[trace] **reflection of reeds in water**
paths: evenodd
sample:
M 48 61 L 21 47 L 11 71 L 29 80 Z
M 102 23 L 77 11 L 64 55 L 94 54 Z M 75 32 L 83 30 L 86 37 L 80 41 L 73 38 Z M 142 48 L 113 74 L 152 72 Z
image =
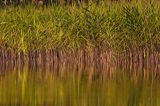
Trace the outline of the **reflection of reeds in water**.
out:
M 41 71 L 50 70 L 59 70 L 66 67 L 75 67 L 76 70 L 79 71 L 85 70 L 86 68 L 90 68 L 90 73 L 97 73 L 101 72 L 105 74 L 106 73 L 111 73 L 112 68 L 117 69 L 121 69 L 126 70 L 130 72 L 136 72 L 144 70 L 148 70 L 147 71 L 151 70 L 150 72 L 154 73 L 155 77 L 159 72 L 160 71 L 159 62 L 160 60 L 159 53 L 153 50 L 148 50 L 144 51 L 135 49 L 133 50 L 124 51 L 123 53 L 116 53 L 110 50 L 106 51 L 102 51 L 98 49 L 94 48 L 86 50 L 80 50 L 67 52 L 60 50 L 46 50 L 36 51 L 32 52 L 32 51 L 28 52 L 28 54 L 24 54 L 23 52 L 18 53 L 11 51 L 1 50 L 0 62 L 1 66 L 1 70 L 4 70 L 8 68 L 18 67 L 21 68 L 26 65 L 28 65 L 29 70 L 43 70 Z
M 90 49 L 88 50 L 78 50 L 73 52 L 68 52 L 57 50 L 29 52 L 27 55 L 22 53 L 18 54 L 13 52 L 0 51 L 6 54 L 1 55 L 0 84 L 0 105 L 2 103 L 6 105 L 8 104 L 23 105 L 27 104 L 35 106 L 38 105 L 50 105 L 55 104 L 64 106 L 66 105 L 87 104 L 91 104 L 94 106 L 96 103 L 100 106 L 104 106 L 107 104 L 112 105 L 116 105 L 123 104 L 124 106 L 128 106 L 128 104 L 133 104 L 137 105 L 141 103 L 145 105 L 148 104 L 154 105 L 159 103 L 154 101 L 156 97 L 160 97 L 158 91 L 159 83 L 156 79 L 159 74 L 157 68 L 156 70 L 158 59 L 158 53 L 150 50 L 148 54 L 144 56 L 144 51 L 134 52 L 129 50 L 124 52 L 120 54 L 116 54 L 112 51 L 101 51 L 97 49 Z M 153 65 L 149 62 L 153 62 L 157 64 Z M 154 78 L 152 83 L 151 79 Z M 151 64 L 148 67 L 147 64 Z M 148 99 L 153 101 L 148 101 Z M 141 98 L 138 97 L 141 95 Z
M 89 104 L 93 106 L 97 106 L 114 105 L 119 105 L 123 104 L 123 106 L 128 106 L 128 104 L 134 104 L 136 105 L 141 104 L 142 106 L 159 104 L 159 89 L 160 85 L 159 84 L 159 80 L 153 79 L 152 81 L 149 76 L 147 79 L 143 79 L 143 75 L 141 74 L 129 73 L 125 71 L 121 70 L 115 70 L 112 68 L 109 73 L 102 74 L 104 73 L 100 71 L 94 71 L 93 65 L 91 65 L 82 70 L 76 70 L 81 67 L 79 67 L 75 64 L 70 66 L 59 64 L 59 69 L 51 70 L 47 69 L 43 71 L 37 69 L 37 71 L 32 71 L 24 66 L 21 70 L 15 69 L 12 72 L 11 69 L 3 75 L 4 76 L 0 76 L 0 105 L 29 105 L 35 106 L 40 105 L 40 106 L 49 105 L 60 105 L 64 106 L 69 105 L 77 106 L 78 103 L 80 105 Z M 0 72 L 0 75 L 2 75 L 3 72 Z M 47 68 L 47 64 L 46 67 Z

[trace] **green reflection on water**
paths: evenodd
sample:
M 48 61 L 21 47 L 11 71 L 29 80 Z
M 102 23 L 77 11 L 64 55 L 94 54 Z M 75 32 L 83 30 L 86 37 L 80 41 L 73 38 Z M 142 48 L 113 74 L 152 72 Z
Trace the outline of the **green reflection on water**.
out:
M 40 105 L 47 106 L 45 105 L 54 106 L 156 106 L 160 105 L 160 80 L 157 78 L 148 77 L 146 78 L 141 74 L 127 73 L 126 71 L 122 71 L 118 70 L 107 73 L 103 72 L 104 73 L 99 75 L 93 73 L 89 70 L 81 71 L 72 70 L 52 71 L 33 71 L 26 69 L 19 70 L 15 69 L 5 72 L 1 72 L 0 77 L 0 105 L 18 105 L 35 106 Z

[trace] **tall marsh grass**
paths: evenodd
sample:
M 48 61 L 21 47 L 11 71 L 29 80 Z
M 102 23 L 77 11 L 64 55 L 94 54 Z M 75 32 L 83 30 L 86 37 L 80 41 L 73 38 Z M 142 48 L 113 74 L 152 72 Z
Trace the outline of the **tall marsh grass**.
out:
M 30 61 L 37 57 L 44 57 L 49 54 L 53 57 L 55 55 L 58 60 L 63 55 L 66 59 L 69 56 L 66 54 L 73 54 L 77 53 L 78 56 L 82 55 L 81 57 L 87 53 L 88 58 L 90 58 L 94 62 L 96 57 L 102 59 L 105 57 L 101 54 L 110 54 L 108 53 L 117 54 L 113 56 L 119 57 L 118 64 L 122 63 L 123 59 L 122 57 L 129 58 L 130 63 L 144 63 L 149 64 L 150 60 L 153 60 L 153 63 L 158 63 L 160 60 L 159 54 L 160 48 L 160 6 L 155 3 L 147 3 L 138 2 L 136 3 L 115 3 L 107 4 L 103 3 L 98 5 L 94 4 L 86 6 L 85 4 L 79 7 L 75 5 L 69 6 L 59 6 L 59 5 L 48 7 L 40 7 L 38 8 L 28 4 L 25 8 L 19 7 L 11 7 L 4 9 L 0 10 L 0 49 L 2 61 L 9 58 L 20 58 L 21 61 L 26 54 Z M 127 63 L 127 59 L 125 62 Z
M 71 49 L 84 48 L 96 47 L 104 49 L 109 48 L 121 49 L 121 50 L 129 48 L 144 48 L 155 49 L 160 43 L 160 35 L 159 37 L 160 29 L 160 16 L 159 14 L 160 10 L 160 6 L 149 4 L 145 4 L 148 6 L 143 6 L 138 4 L 134 5 L 129 4 L 119 5 L 121 6 L 115 4 L 107 6 L 105 5 L 100 5 L 98 6 L 93 4 L 93 5 L 85 7 L 85 6 L 80 7 L 72 6 L 67 6 L 63 7 L 61 6 L 57 6 L 45 8 L 40 8 L 38 9 L 32 6 L 28 6 L 23 9 L 19 7 L 11 7 L 0 11 L 0 42 L 1 48 L 10 49 L 27 52 L 29 50 L 38 50 L 44 48 L 49 49 L 58 48 L 67 50 Z

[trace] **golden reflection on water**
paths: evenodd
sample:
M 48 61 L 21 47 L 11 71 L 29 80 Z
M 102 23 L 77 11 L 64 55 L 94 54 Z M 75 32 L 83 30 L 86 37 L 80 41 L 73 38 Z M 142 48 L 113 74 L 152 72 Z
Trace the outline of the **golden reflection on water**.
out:
M 75 67 L 70 67 L 66 68 L 62 67 L 57 68 L 57 70 L 53 70 L 49 68 L 44 69 L 46 70 L 40 69 L 32 70 L 27 67 L 16 68 L 16 67 L 9 70 L 0 72 L 0 106 L 5 106 L 9 105 L 36 106 L 38 105 L 43 106 L 160 106 L 160 82 L 159 78 L 152 75 L 151 71 L 147 70 L 136 72 L 137 71 L 132 72 L 125 70 L 119 70 L 112 68 L 108 71 L 94 70 L 93 67 L 89 67 L 80 70 Z

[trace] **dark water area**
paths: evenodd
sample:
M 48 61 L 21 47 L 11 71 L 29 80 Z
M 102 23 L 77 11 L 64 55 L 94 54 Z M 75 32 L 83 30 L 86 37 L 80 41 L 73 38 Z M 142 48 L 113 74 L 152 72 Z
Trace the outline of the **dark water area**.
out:
M 42 65 L 37 67 L 24 64 L 22 65 L 10 65 L 10 67 L 6 65 L 7 66 L 1 66 L 0 77 L 0 106 L 160 106 L 160 80 L 158 72 L 154 70 L 149 70 L 145 69 L 139 70 L 126 70 L 122 68 L 112 67 L 105 68 L 105 69 L 101 68 L 99 69 L 94 66 L 85 66 L 83 69 L 75 64 L 69 65 L 64 64 L 60 64 L 54 67 L 54 68 L 49 65 Z

